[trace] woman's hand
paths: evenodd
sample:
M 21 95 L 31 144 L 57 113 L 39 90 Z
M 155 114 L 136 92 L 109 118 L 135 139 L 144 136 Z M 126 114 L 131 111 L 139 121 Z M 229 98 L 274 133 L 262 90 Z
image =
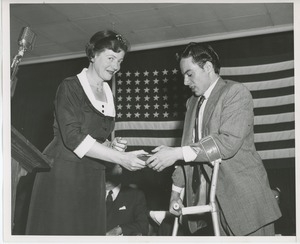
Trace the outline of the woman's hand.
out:
M 138 156 L 148 154 L 146 151 L 142 150 L 137 150 L 139 151 L 124 152 L 122 156 L 121 162 L 120 164 L 125 168 L 130 171 L 134 171 L 139 170 L 145 167 L 146 165 L 145 161 L 142 160 L 138 158 Z
M 119 151 L 124 152 L 127 148 L 127 140 L 120 137 L 115 137 L 111 143 L 110 146 L 111 148 Z
M 183 156 L 181 147 L 174 147 L 176 148 L 164 146 L 160 146 L 152 150 L 152 152 L 157 152 L 149 158 L 146 162 L 147 166 L 159 172 L 160 172 L 167 167 L 168 167 L 172 165 L 178 160 L 184 159 L 183 158 Z

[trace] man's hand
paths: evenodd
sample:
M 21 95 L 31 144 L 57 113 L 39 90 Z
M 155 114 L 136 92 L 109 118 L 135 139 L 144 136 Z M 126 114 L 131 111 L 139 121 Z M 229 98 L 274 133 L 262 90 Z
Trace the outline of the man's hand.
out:
M 184 207 L 183 202 L 182 204 L 182 199 L 180 197 L 180 193 L 173 191 L 172 191 L 170 200 L 169 211 L 170 213 L 176 216 L 180 216 L 182 213 L 181 209 Z
M 150 169 L 151 168 L 156 171 L 160 172 L 167 167 L 171 166 L 172 165 L 178 160 L 182 160 L 183 156 L 181 147 L 174 147 L 160 146 L 152 150 L 152 152 L 156 153 L 150 157 L 149 158 L 146 162 L 146 163 Z
M 122 228 L 119 226 L 116 227 L 112 229 L 106 233 L 106 236 L 117 236 L 122 235 Z

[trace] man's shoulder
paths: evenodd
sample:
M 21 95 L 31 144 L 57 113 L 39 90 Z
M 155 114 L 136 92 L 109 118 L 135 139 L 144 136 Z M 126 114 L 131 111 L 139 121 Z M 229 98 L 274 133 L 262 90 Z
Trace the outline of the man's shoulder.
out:
M 221 79 L 221 83 L 222 81 L 224 82 L 226 86 L 230 87 L 231 86 L 236 86 L 240 87 L 238 86 L 245 87 L 245 85 L 243 83 L 229 79 Z
M 249 90 L 246 85 L 240 82 L 228 79 L 222 79 L 223 83 L 224 81 L 225 86 L 225 90 L 237 90 L 249 92 Z

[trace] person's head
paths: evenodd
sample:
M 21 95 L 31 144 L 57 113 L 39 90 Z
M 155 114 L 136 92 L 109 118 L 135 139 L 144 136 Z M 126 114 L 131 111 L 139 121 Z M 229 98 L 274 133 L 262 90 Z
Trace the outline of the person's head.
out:
M 90 39 L 86 46 L 86 54 L 90 62 L 90 66 L 94 68 L 100 79 L 104 80 L 110 80 L 115 73 L 119 71 L 121 63 L 123 60 L 125 55 L 129 49 L 129 43 L 119 34 L 115 32 L 110 30 L 100 31 L 94 34 Z
M 181 71 L 184 77 L 184 84 L 190 87 L 197 97 L 198 96 L 203 95 L 209 87 L 216 79 L 219 75 L 220 69 L 220 62 L 218 56 L 211 46 L 206 44 L 198 43 L 190 43 L 185 49 L 182 53 L 180 57 L 180 65 Z
M 107 167 L 106 170 L 106 186 L 111 187 L 111 186 L 115 186 L 119 185 L 122 181 L 122 174 L 123 170 L 121 166 L 117 164 L 111 167 Z

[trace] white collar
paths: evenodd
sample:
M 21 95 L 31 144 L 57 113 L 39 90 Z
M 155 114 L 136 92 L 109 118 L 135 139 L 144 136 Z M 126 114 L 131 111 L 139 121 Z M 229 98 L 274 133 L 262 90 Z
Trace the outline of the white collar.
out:
M 121 184 L 120 184 L 117 186 L 112 189 L 111 189 L 113 193 L 112 195 L 113 201 L 116 199 L 119 193 L 121 188 Z M 110 190 L 106 190 L 106 198 L 108 194 Z
M 84 91 L 91 103 L 98 111 L 106 116 L 115 117 L 116 113 L 114 104 L 114 100 L 112 92 L 107 82 L 103 82 L 103 89 L 105 93 L 107 100 L 107 102 L 98 101 L 95 97 L 89 84 L 86 73 L 87 69 L 88 68 L 84 68 L 81 73 L 80 72 L 77 76 L 82 86 Z

